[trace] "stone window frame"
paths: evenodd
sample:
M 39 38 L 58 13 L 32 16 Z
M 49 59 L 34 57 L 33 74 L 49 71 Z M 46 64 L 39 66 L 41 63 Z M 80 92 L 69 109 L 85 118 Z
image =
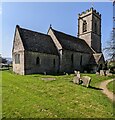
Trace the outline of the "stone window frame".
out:
M 15 54 L 15 64 L 20 64 L 20 54 Z
M 83 32 L 87 32 L 87 24 L 86 20 L 83 20 Z

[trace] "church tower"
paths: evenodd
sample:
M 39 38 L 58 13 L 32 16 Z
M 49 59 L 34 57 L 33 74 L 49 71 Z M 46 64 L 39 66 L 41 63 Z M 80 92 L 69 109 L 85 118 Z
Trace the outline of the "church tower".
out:
M 85 40 L 90 47 L 94 49 L 93 50 L 97 53 L 101 53 L 101 14 L 92 8 L 89 8 L 91 9 L 85 11 L 78 15 L 78 37 Z

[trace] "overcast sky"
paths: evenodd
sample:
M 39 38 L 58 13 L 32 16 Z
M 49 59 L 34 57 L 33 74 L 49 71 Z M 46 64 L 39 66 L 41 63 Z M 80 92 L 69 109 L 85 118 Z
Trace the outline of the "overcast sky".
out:
M 3 3 L 2 6 L 2 15 L 1 12 L 1 7 L 0 10 L 0 20 L 2 16 L 2 32 L 0 29 L 0 36 L 2 33 L 2 50 L 1 47 L 1 43 L 0 46 L 0 51 L 2 51 L 2 56 L 5 57 L 10 57 L 12 56 L 11 51 L 12 53 L 12 47 L 14 35 L 15 27 L 17 24 L 21 26 L 19 27 L 27 28 L 36 31 L 46 33 L 51 23 L 54 29 L 64 32 L 71 35 L 75 36 L 77 35 L 78 23 L 78 13 L 80 13 L 92 7 L 92 3 L 88 2 L 76 2 L 70 3 L 72 2 L 67 3 L 65 2 L 61 3 L 57 2 L 53 3 L 42 3 L 38 2 L 34 3 L 27 3 L 23 2 L 21 3 Z M 110 33 L 112 29 L 113 25 L 112 21 L 113 15 L 113 7 L 111 2 L 94 2 L 94 9 L 96 9 L 102 16 L 102 46 L 104 46 L 106 42 L 110 37 Z M 1 21 L 0 24 L 1 26 Z

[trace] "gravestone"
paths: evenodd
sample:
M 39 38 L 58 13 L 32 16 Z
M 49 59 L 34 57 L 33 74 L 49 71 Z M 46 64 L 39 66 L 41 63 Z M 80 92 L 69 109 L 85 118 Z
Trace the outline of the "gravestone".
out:
M 107 75 L 111 72 L 109 70 L 106 70 L 106 75 Z
M 91 77 L 87 76 L 83 76 L 81 79 L 83 87 L 84 86 L 89 87 L 91 81 Z
M 75 75 L 77 75 L 77 71 L 74 71 Z
M 44 75 L 46 75 L 46 72 L 44 72 Z
M 73 79 L 73 83 L 78 84 L 80 84 L 80 72 L 78 71 L 79 72 L 75 71 L 74 70 L 75 76 Z
M 100 76 L 104 76 L 105 75 L 104 70 L 100 70 Z
M 110 70 L 106 70 L 106 74 L 107 76 L 111 76 L 113 74 L 109 72 L 111 71 Z
M 76 75 L 73 79 L 73 83 L 78 84 L 80 83 L 80 77 L 79 79 Z
M 87 71 L 84 71 L 84 73 L 87 73 Z
M 99 75 L 99 72 L 96 72 L 96 75 Z
M 80 72 L 78 70 L 77 75 L 77 76 L 80 80 Z

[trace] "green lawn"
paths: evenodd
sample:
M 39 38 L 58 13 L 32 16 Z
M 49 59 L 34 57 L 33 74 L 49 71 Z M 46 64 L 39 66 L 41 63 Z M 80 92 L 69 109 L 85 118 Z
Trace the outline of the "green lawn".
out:
M 113 86 L 115 85 L 115 81 L 110 82 L 107 86 L 107 88 L 115 94 L 115 88 Z
M 92 77 L 92 81 L 91 84 L 92 88 L 87 88 L 80 85 L 73 84 L 72 81 L 74 75 L 62 75 L 60 76 L 42 75 L 37 74 L 33 75 L 29 75 L 23 76 L 14 74 L 8 71 L 3 71 L 2 74 L 2 106 L 3 118 L 91 118 L 111 118 L 113 114 L 113 106 L 111 102 L 106 96 L 102 94 L 100 90 L 95 89 L 96 86 L 97 88 L 98 83 L 106 79 L 109 79 L 113 77 L 104 77 L 93 74 L 87 74 Z M 44 78 L 55 78 L 55 80 L 54 81 L 42 80 Z

